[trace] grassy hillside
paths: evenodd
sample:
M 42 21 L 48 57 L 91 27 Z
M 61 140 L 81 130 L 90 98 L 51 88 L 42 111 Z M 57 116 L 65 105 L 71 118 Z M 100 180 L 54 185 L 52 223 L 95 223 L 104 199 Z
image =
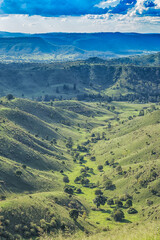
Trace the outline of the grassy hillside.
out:
M 5 238 L 12 239 L 13 234 L 17 240 L 22 235 L 24 239 L 36 236 L 40 236 L 47 232 L 53 232 L 51 238 L 62 230 L 62 236 L 80 230 L 80 234 L 92 234 L 96 232 L 108 231 L 112 234 L 109 239 L 115 239 L 114 230 L 123 228 L 125 233 L 127 228 L 132 227 L 138 232 L 141 228 L 134 227 L 143 222 L 159 221 L 159 216 L 160 154 L 159 146 L 160 130 L 160 114 L 159 105 L 147 104 L 139 104 L 120 102 L 79 102 L 75 100 L 47 102 L 40 103 L 24 99 L 13 98 L 9 100 L 5 97 L 1 98 L 0 111 L 0 200 L 1 235 Z M 94 203 L 97 194 L 104 196 L 105 202 L 99 206 Z M 73 208 L 79 211 L 79 216 L 77 220 L 71 219 L 70 213 Z M 116 211 L 120 211 L 124 214 L 120 220 L 115 217 Z M 97 235 L 102 239 L 109 235 L 104 234 Z M 76 237 L 83 240 L 83 235 Z M 123 236 L 123 232 L 119 232 L 119 236 Z
M 5 190 L 14 191 L 29 191 L 49 189 L 55 189 L 60 186 L 59 180 L 55 183 L 56 178 L 62 178 L 59 172 L 61 170 L 72 170 L 72 160 L 73 158 L 68 151 L 66 145 L 69 138 L 76 142 L 80 136 L 84 138 L 84 133 L 99 125 L 104 124 L 103 121 L 98 121 L 88 117 L 100 116 L 110 112 L 102 107 L 98 110 L 97 106 L 79 103 L 74 101 L 70 103 L 70 108 L 66 109 L 62 107 L 66 105 L 66 102 L 55 102 L 54 106 L 22 99 L 13 99 L 9 101 L 5 98 L 2 97 L 0 107 L 0 137 L 1 147 L 0 147 L 2 175 L 0 179 L 6 183 Z M 22 171 L 21 178 L 15 173 L 18 171 Z M 10 166 L 9 171 L 7 170 L 6 161 Z M 109 113 L 109 117 L 114 116 L 114 113 Z M 21 188 L 17 185 L 22 181 Z
M 92 240 L 97 240 L 95 239 L 102 240 L 118 240 L 116 239 L 123 240 L 159 240 L 160 237 L 159 226 L 158 222 L 152 222 L 148 224 L 145 223 L 144 225 L 143 223 L 139 224 L 131 224 L 128 226 L 121 227 L 115 230 L 101 233 L 95 233 L 94 235 L 88 236 L 90 235 L 81 236 L 80 232 L 79 234 L 69 236 L 69 234 L 63 235 L 56 237 L 53 238 L 52 236 L 48 237 L 49 236 L 44 237 L 44 236 L 40 239 L 51 240 L 55 239 L 58 240 L 62 240 L 66 239 L 71 240 L 77 239 L 75 240 L 87 240 L 85 239 Z

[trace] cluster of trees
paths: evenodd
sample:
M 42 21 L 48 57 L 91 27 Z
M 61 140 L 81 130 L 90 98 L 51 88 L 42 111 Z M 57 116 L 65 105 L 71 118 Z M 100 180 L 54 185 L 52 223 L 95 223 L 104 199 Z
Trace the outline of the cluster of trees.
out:
M 91 94 L 83 93 L 85 94 L 81 94 L 77 95 L 77 100 L 80 101 L 86 100 L 87 101 L 102 101 L 111 102 L 113 100 L 112 97 L 104 95 L 99 94 L 101 93 L 97 94 Z

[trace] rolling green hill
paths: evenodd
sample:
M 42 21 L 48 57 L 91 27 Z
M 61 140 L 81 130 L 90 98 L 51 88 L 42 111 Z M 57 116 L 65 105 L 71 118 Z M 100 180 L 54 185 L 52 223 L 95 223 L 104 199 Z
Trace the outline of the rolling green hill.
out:
M 104 231 L 105 234 L 100 233 L 101 239 L 109 234 L 105 232 L 110 231 L 114 240 L 114 229 L 133 228 L 142 222 L 148 224 L 152 221 L 160 221 L 159 208 L 160 160 L 159 140 L 160 136 L 160 114 L 159 105 L 147 104 L 140 104 L 121 102 L 83 102 L 72 100 L 45 102 L 39 103 L 35 101 L 17 98 L 9 99 L 4 97 L 0 99 L 0 215 L 1 222 L 0 227 L 0 235 L 6 239 L 20 239 L 20 235 L 25 239 L 41 235 L 45 240 L 44 233 L 52 233 L 53 237 L 61 231 L 63 235 L 70 237 L 70 233 L 79 232 L 79 239 L 83 238 L 84 233 L 91 234 Z M 99 206 L 94 203 L 96 189 L 98 194 L 103 194 L 106 203 Z M 74 208 L 79 211 L 78 220 L 74 220 L 69 216 Z M 125 214 L 119 221 L 114 217 L 117 209 Z

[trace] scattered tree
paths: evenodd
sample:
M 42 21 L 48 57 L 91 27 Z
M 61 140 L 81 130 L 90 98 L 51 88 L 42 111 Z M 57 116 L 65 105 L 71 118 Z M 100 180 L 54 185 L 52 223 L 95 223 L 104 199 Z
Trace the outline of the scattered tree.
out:
M 74 192 L 72 188 L 70 187 L 65 187 L 64 190 L 64 192 L 68 194 L 73 195 Z
M 112 215 L 115 221 L 122 221 L 124 218 L 124 214 L 122 210 L 120 209 L 118 209 L 114 211 Z
M 130 199 L 128 199 L 125 204 L 126 205 L 124 206 L 128 208 L 132 206 L 132 200 Z
M 14 98 L 15 97 L 11 94 L 9 94 L 5 97 L 9 100 L 13 100 Z
M 112 199 L 108 199 L 107 202 L 108 205 L 114 205 L 114 200 Z
M 75 221 L 77 221 L 79 215 L 79 211 L 76 209 L 72 209 L 69 213 L 70 217 Z
M 96 203 L 97 208 L 101 205 L 105 205 L 105 204 L 107 200 L 107 198 L 101 195 L 97 196 L 93 201 L 95 205 Z
M 69 179 L 68 176 L 64 176 L 63 178 L 63 182 L 66 184 L 67 183 L 69 183 Z
M 96 189 L 98 190 L 95 190 L 95 195 L 99 196 L 97 195 L 103 195 L 103 193 L 100 189 Z
M 103 169 L 103 165 L 98 165 L 97 169 L 100 171 L 104 170 Z
M 19 178 L 22 174 L 22 171 L 18 170 L 17 169 L 16 174 Z
M 128 214 L 135 214 L 139 212 L 134 208 L 129 208 L 128 212 L 127 210 Z

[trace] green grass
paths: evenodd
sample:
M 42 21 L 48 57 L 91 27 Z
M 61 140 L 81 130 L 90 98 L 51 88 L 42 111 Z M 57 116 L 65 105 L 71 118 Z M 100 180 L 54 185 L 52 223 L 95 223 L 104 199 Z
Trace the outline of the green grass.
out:
M 71 240 L 77 239 L 75 240 L 87 240 L 85 239 L 92 240 L 118 240 L 116 239 L 123 240 L 159 240 L 160 238 L 159 223 L 157 222 L 149 222 L 151 223 L 132 224 L 129 226 L 124 226 L 116 229 L 116 231 L 114 230 L 109 231 L 101 233 L 96 233 L 92 235 L 88 236 L 87 234 L 86 236 L 79 234 L 81 233 L 72 236 L 66 235 L 61 235 L 57 237 L 56 236 L 52 237 L 44 236 L 40 239 L 50 240 L 54 239 L 57 240 L 62 240 L 66 239 Z

